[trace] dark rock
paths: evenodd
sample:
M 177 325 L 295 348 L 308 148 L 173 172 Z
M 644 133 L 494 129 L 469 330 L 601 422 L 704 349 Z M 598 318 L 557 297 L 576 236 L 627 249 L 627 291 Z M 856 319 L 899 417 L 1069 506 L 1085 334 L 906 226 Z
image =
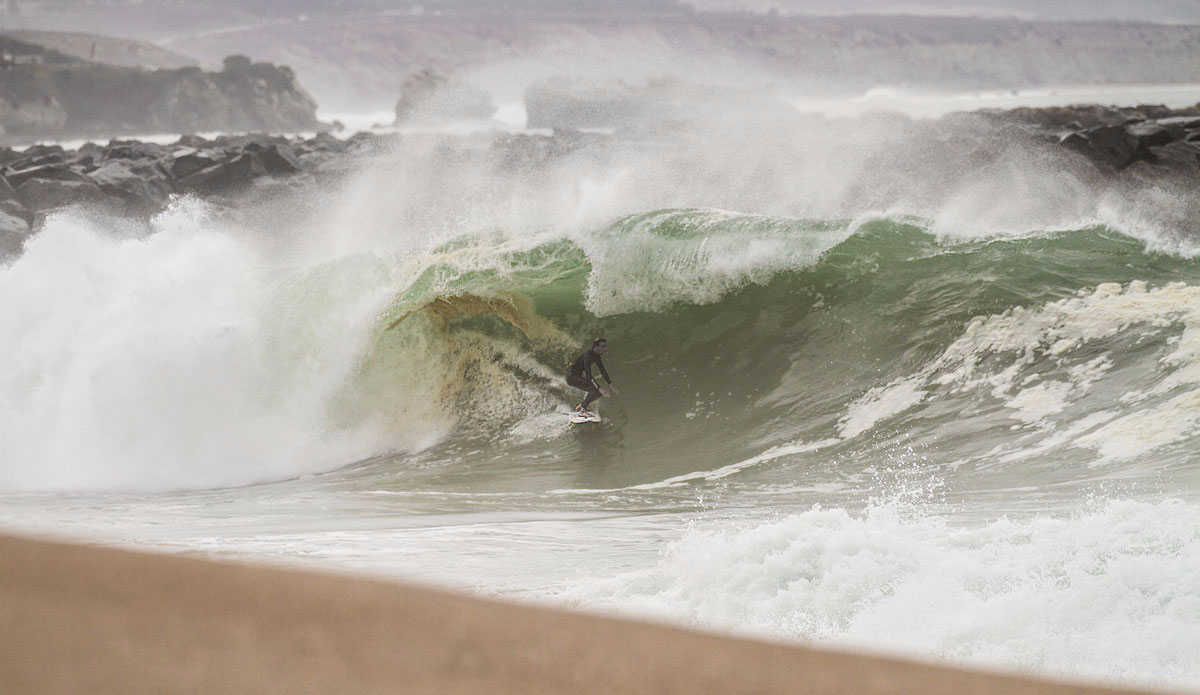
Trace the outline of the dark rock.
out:
M 0 211 L 0 259 L 19 253 L 25 241 L 31 233 L 31 227 L 27 221 Z
M 186 134 L 181 136 L 174 146 L 179 146 L 197 149 L 204 149 L 212 145 L 212 141 L 206 139 L 200 136 L 192 134 Z
M 1084 134 L 1090 146 L 1089 153 L 1095 160 L 1121 170 L 1136 160 L 1138 152 L 1138 139 L 1122 126 L 1111 125 L 1087 130 Z
M 105 194 L 120 199 L 130 206 L 135 208 L 152 209 L 160 207 L 168 200 L 172 190 L 171 184 L 168 176 L 162 167 L 152 162 L 123 159 L 117 159 L 106 162 L 89 175 Z
M 14 162 L 18 161 L 24 157 L 24 153 L 12 149 L 7 147 L 0 148 L 0 166 L 6 166 Z
M 65 164 L 58 163 L 56 164 L 47 164 L 20 169 L 10 170 L 6 173 L 6 177 L 12 186 L 19 188 L 27 181 L 33 179 L 67 181 L 85 181 L 87 177 L 75 171 Z
M 16 190 L 6 177 L 0 175 L 0 201 L 10 200 L 16 198 Z
M 1200 112 L 1193 107 L 1175 110 L 1161 105 L 1141 105 L 1134 107 L 1114 107 L 1091 104 L 1055 107 L 1022 107 L 1006 110 L 989 109 L 979 112 L 982 116 L 998 121 L 1036 127 L 1045 131 L 1058 132 L 1086 130 L 1105 126 L 1128 125 L 1177 117 L 1189 117 L 1200 116 Z
M 95 182 L 81 176 L 79 180 L 68 180 L 31 178 L 16 188 L 20 202 L 26 207 L 34 212 L 41 213 L 68 205 L 101 202 L 107 197 Z
M 1137 139 L 1139 150 L 1143 153 L 1148 153 L 1150 148 L 1165 145 L 1177 139 L 1183 139 L 1185 132 L 1181 127 L 1162 124 L 1158 122 L 1145 122 L 1129 126 L 1127 131 Z
M 227 191 L 240 185 L 246 185 L 254 179 L 267 173 L 262 161 L 256 153 L 245 152 L 227 161 L 223 161 L 177 180 L 177 184 L 180 189 L 202 193 L 217 193 Z
M 175 181 L 179 181 L 195 173 L 218 164 L 221 160 L 221 156 L 214 152 L 207 150 L 198 150 L 188 147 L 175 150 L 166 160 L 165 165 L 168 173 Z
M 220 135 L 212 141 L 212 146 L 228 149 L 233 149 L 253 151 L 260 151 L 273 144 L 284 143 L 290 143 L 287 137 L 262 133 L 252 133 L 240 135 Z
M 1059 138 L 1059 144 L 1063 146 L 1079 152 L 1085 153 L 1090 149 L 1091 144 L 1087 137 L 1079 132 L 1071 132 Z
M 24 220 L 31 226 L 35 219 L 34 213 L 27 208 L 16 198 L 0 201 L 0 211 L 10 216 Z
M 104 148 L 104 159 L 108 160 L 119 159 L 137 160 L 142 159 L 156 159 L 168 156 L 172 153 L 169 147 L 152 143 L 144 143 L 137 141 L 114 141 L 110 142 L 108 146 Z
M 1172 116 L 1156 120 L 1158 124 L 1166 126 L 1176 126 L 1188 130 L 1200 129 L 1200 116 Z
M 74 155 L 66 161 L 73 168 L 81 170 L 85 173 L 87 173 L 99 166 L 104 159 L 105 155 L 105 148 L 95 143 L 89 142 L 79 148 Z
M 288 144 L 273 144 L 261 150 L 258 154 L 266 171 L 271 174 L 282 175 L 297 173 L 303 170 L 303 166 L 292 147 Z
M 397 134 L 380 134 L 368 132 L 357 132 L 345 141 L 346 151 L 352 155 L 374 155 L 386 151 L 389 146 L 401 137 Z
M 1160 174 L 1183 175 L 1195 177 L 1200 175 L 1200 145 L 1179 141 L 1175 141 L 1154 149 L 1151 158 L 1152 163 L 1158 167 Z
M 1144 104 L 1133 107 L 1148 120 L 1158 120 L 1170 117 L 1174 114 L 1174 111 L 1168 107 L 1160 104 L 1152 105 L 1146 105 Z
M 296 149 L 306 153 L 311 152 L 321 152 L 344 153 L 348 150 L 348 146 L 345 141 L 327 133 L 320 133 L 312 138 L 301 143 Z
M 34 156 L 27 156 L 9 165 L 14 169 L 27 169 L 65 163 L 67 159 L 66 155 L 61 152 L 53 152 Z
M 54 163 L 60 163 L 66 160 L 66 153 L 63 147 L 58 145 L 34 145 L 25 149 L 18 161 L 23 162 L 22 167 L 41 166 L 39 165 Z

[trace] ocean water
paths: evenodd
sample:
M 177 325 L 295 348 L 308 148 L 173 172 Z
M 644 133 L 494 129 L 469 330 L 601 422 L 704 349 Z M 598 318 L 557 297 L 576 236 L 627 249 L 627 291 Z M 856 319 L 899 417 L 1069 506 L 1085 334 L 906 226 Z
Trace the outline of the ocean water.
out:
M 508 597 L 805 644 L 842 647 L 1027 673 L 1173 688 L 1200 687 L 1200 269 L 1188 190 L 1113 188 L 1080 179 L 1057 157 L 1013 147 L 964 169 L 958 151 L 911 143 L 888 122 L 730 119 L 723 117 L 650 141 L 600 145 L 532 166 L 491 150 L 408 140 L 341 184 L 234 211 L 184 197 L 150 221 L 117 220 L 81 209 L 59 212 L 0 273 L 0 528 L 118 545 L 360 571 Z M 610 340 L 606 363 L 622 395 L 599 402 L 603 424 L 571 427 L 566 414 L 579 395 L 562 382 L 566 365 L 597 334 Z

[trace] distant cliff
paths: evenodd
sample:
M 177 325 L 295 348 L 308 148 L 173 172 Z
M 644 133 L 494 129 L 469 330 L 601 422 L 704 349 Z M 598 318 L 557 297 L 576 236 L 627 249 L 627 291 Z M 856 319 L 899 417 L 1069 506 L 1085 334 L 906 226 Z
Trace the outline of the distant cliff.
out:
M 1107 22 L 1040 22 L 928 17 L 778 17 L 698 14 L 667 16 L 617 15 L 594 18 L 561 15 L 464 17 L 379 15 L 280 21 L 269 26 L 239 27 L 171 38 L 165 45 L 208 63 L 233 52 L 290 64 L 326 110 L 389 109 L 401 89 L 404 77 L 425 68 L 487 86 L 480 75 L 500 76 L 505 65 L 529 81 L 558 74 L 584 74 L 641 81 L 649 77 L 672 76 L 703 82 L 735 83 L 746 77 L 762 77 L 821 92 L 860 93 L 875 86 L 962 90 L 1020 89 L 1074 85 L 1195 83 L 1200 75 L 1200 27 Z M 501 66 L 481 73 L 480 66 Z
M 0 71 L 0 141 L 13 145 L 44 138 L 92 137 L 106 138 L 153 133 L 187 133 L 217 131 L 253 131 L 292 132 L 318 129 L 315 100 L 299 85 L 289 67 L 253 62 L 242 56 L 229 56 L 220 72 L 206 72 L 196 67 L 150 71 L 84 62 L 30 62 L 6 63 Z
M 196 60 L 162 48 L 150 42 L 95 34 L 57 31 L 37 31 L 18 30 L 6 32 L 12 39 L 50 49 L 64 55 L 91 62 L 143 69 L 183 68 L 198 65 Z

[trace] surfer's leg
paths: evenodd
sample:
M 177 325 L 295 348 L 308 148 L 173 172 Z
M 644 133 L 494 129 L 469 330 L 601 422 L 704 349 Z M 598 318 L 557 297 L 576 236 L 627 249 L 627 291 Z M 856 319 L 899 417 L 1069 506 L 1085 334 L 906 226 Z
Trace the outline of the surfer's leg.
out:
M 599 390 L 588 380 L 576 375 L 568 375 L 566 380 L 568 385 L 586 392 L 585 399 L 579 404 L 579 409 L 586 410 L 591 402 L 595 400 L 601 396 Z

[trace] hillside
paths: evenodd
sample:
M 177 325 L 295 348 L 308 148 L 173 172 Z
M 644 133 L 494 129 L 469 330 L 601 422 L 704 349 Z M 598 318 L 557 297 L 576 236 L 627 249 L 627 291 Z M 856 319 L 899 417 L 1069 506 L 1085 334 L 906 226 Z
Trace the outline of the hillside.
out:
M 126 39 L 76 32 L 15 30 L 6 33 L 10 36 L 25 43 L 41 46 L 62 54 L 93 62 L 124 67 L 147 69 L 178 68 L 198 65 L 195 59 L 162 48 L 146 41 Z
M 631 80 L 663 74 L 730 82 L 754 78 L 792 82 L 805 89 L 853 94 L 879 85 L 955 89 L 1014 89 L 1061 85 L 1195 82 L 1200 74 L 1200 27 L 1118 23 L 1065 23 L 921 17 L 775 17 L 694 13 L 656 16 L 610 14 L 598 19 L 575 16 L 384 16 L 278 21 L 269 25 L 205 32 L 164 42 L 168 47 L 211 64 L 226 54 L 245 53 L 257 59 L 291 65 L 325 109 L 392 108 L 405 76 L 425 67 L 449 74 L 479 73 L 490 89 L 518 94 L 529 81 L 555 73 L 619 75 Z
M 292 132 L 318 129 L 315 101 L 298 85 L 290 68 L 253 62 L 243 56 L 230 56 L 220 72 L 205 72 L 197 67 L 148 71 L 92 63 L 40 64 L 14 65 L 0 71 L 0 143 L 19 144 L 46 138 L 83 137 L 109 138 L 141 134 L 222 131 L 257 131 Z

